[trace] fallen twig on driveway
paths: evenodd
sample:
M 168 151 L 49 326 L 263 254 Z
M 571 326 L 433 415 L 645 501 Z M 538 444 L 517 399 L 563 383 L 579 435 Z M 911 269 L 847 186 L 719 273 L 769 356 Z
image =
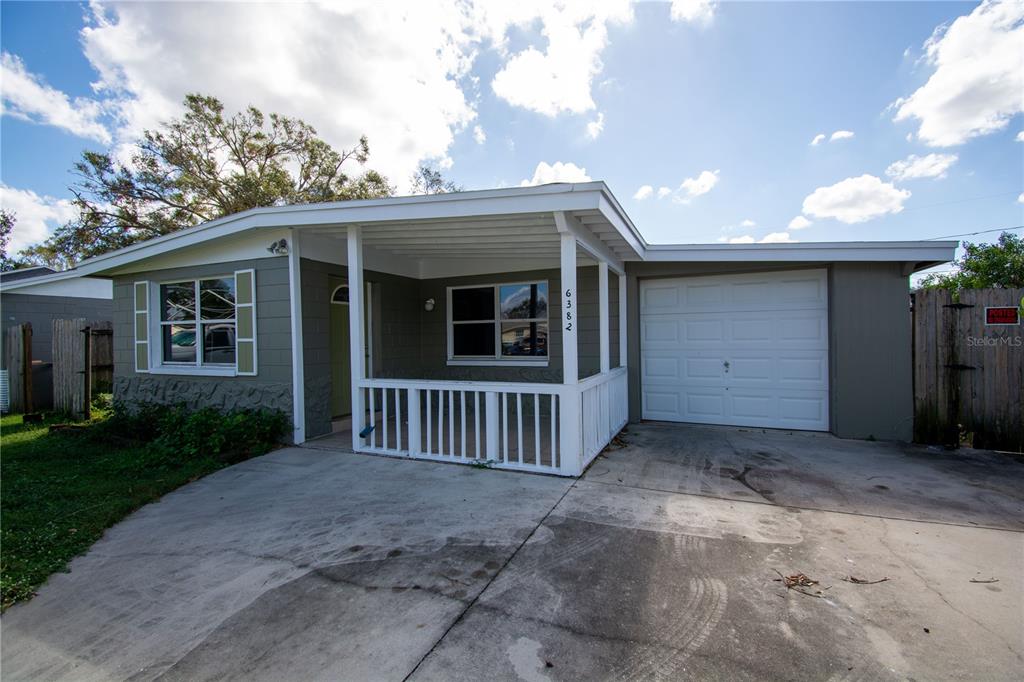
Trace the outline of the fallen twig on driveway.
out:
M 851 575 L 847 578 L 842 578 L 843 581 L 849 582 L 854 584 L 865 585 L 870 585 L 885 582 L 891 579 L 887 577 L 877 580 L 873 580 L 861 579 Z
M 1000 580 L 992 578 L 993 579 L 984 580 L 974 579 L 970 579 L 969 582 L 979 584 L 996 583 Z
M 817 586 L 819 582 L 810 578 L 806 575 L 801 573 L 785 576 L 776 569 L 772 569 L 779 575 L 779 579 L 772 579 L 776 582 L 782 582 L 788 590 L 792 590 L 804 595 L 817 598 L 822 598 L 822 590 L 818 590 L 817 593 L 812 593 L 800 588 Z M 825 590 L 830 589 L 828 586 Z

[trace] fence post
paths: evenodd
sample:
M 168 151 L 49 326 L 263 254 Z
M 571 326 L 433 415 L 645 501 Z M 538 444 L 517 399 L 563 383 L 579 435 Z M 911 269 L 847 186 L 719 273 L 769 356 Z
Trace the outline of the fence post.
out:
M 22 325 L 21 347 L 22 365 L 21 369 L 22 373 L 23 409 L 25 414 L 31 414 L 34 410 L 33 400 L 32 369 L 32 324 L 27 322 Z
M 90 326 L 86 325 L 81 331 L 84 336 L 83 341 L 83 374 L 84 384 L 83 407 L 83 416 L 86 421 L 91 419 L 92 368 L 92 330 Z

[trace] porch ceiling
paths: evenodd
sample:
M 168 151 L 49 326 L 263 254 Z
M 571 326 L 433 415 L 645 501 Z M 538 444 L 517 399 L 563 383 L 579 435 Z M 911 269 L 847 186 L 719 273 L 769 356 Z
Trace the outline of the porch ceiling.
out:
M 450 260 L 461 259 L 482 260 L 535 259 L 540 262 L 557 262 L 560 254 L 560 240 L 553 213 L 538 213 L 372 222 L 361 224 L 363 245 L 379 252 L 387 252 L 415 260 Z M 573 216 L 621 260 L 637 260 L 637 255 L 599 210 L 571 212 Z M 312 230 L 318 234 L 328 235 L 340 240 L 347 239 L 344 227 L 325 227 Z M 580 263 L 593 263 L 593 259 L 582 249 L 578 249 Z

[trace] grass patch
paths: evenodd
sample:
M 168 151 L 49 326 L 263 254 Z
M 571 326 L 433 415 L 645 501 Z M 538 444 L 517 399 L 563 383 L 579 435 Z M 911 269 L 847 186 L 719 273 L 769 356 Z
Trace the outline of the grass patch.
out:
M 109 528 L 136 509 L 185 484 L 241 459 L 268 451 L 280 438 L 277 426 L 278 416 L 263 430 L 266 440 L 243 451 L 227 449 L 216 423 L 236 431 L 252 413 L 234 413 L 213 418 L 210 411 L 189 414 L 178 408 L 162 408 L 165 415 L 173 411 L 178 420 L 164 419 L 157 429 L 131 428 L 143 419 L 104 409 L 81 429 L 50 432 L 49 425 L 67 420 L 51 416 L 39 424 L 22 424 L 20 416 L 5 416 L 0 421 L 0 533 L 0 609 L 29 598 L 52 573 L 65 569 L 72 558 L 88 549 Z M 209 448 L 201 448 L 201 441 L 209 438 Z M 180 442 L 184 447 L 170 448 L 172 442 Z M 269 421 L 264 413 L 256 421 Z

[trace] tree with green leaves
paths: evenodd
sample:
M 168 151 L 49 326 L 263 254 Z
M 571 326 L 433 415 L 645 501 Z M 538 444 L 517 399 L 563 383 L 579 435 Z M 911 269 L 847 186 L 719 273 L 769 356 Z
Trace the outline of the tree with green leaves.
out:
M 145 131 L 126 164 L 109 153 L 85 151 L 73 168 L 77 179 L 71 188 L 79 218 L 57 229 L 49 240 L 23 252 L 31 261 L 64 268 L 83 259 L 255 207 L 385 197 L 395 190 L 379 172 L 362 169 L 369 157 L 369 143 L 364 135 L 354 147 L 340 152 L 318 137 L 316 129 L 301 120 L 272 113 L 268 116 L 253 106 L 233 115 L 226 115 L 223 104 L 215 97 L 191 94 L 185 98 L 185 115 L 163 125 L 161 130 Z
M 0 209 L 0 271 L 6 272 L 15 269 L 20 263 L 15 259 L 11 258 L 8 253 L 11 237 L 16 221 L 16 216 L 14 213 L 4 209 Z
M 449 180 L 445 180 L 441 172 L 426 165 L 421 165 L 411 177 L 411 186 L 413 194 L 422 194 L 426 195 L 456 192 L 462 191 L 464 188 Z
M 933 273 L 924 278 L 920 284 L 920 288 L 940 288 L 956 291 L 964 289 L 997 288 L 1024 288 L 1024 239 L 1009 232 L 1002 232 L 995 244 L 972 244 L 967 242 L 964 246 L 965 252 L 962 258 L 955 262 L 956 270 L 946 273 Z

